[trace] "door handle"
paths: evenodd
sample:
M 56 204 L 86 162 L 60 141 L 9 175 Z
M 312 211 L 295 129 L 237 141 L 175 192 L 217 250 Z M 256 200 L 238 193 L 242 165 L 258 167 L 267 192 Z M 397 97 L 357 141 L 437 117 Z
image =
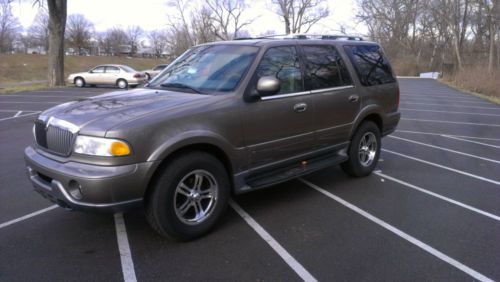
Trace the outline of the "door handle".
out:
M 357 95 L 352 95 L 350 96 L 349 97 L 349 102 L 353 102 L 353 103 L 358 101 L 359 100 L 359 96 Z
M 307 104 L 305 103 L 299 103 L 294 105 L 293 110 L 296 112 L 303 112 L 307 110 Z

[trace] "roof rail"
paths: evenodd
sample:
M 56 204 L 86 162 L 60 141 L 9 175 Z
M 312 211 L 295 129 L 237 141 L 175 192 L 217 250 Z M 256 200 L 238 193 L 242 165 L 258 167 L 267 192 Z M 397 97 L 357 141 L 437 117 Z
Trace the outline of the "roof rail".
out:
M 262 39 L 309 39 L 330 40 L 345 40 L 360 41 L 364 41 L 363 37 L 361 36 L 350 35 L 342 34 L 283 34 L 279 35 L 274 35 L 264 36 L 253 38 L 237 38 L 236 40 Z

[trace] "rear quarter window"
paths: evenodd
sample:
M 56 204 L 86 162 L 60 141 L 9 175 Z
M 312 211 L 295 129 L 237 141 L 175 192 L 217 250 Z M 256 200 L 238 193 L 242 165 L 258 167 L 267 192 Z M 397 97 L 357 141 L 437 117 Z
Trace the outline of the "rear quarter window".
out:
M 344 49 L 348 55 L 354 67 L 362 85 L 367 86 L 379 85 L 383 84 L 392 83 L 396 81 L 393 75 L 391 67 L 380 46 L 376 45 L 349 45 L 344 47 Z

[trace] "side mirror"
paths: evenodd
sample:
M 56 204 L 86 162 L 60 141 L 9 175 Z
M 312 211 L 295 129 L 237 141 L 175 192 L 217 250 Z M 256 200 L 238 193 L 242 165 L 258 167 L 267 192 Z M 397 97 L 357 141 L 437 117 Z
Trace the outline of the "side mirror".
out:
M 273 95 L 279 92 L 280 90 L 280 82 L 276 77 L 272 76 L 264 76 L 266 77 L 262 77 L 258 80 L 256 89 L 259 95 L 262 96 L 268 96 Z
M 89 73 L 93 73 L 93 70 L 89 70 Z

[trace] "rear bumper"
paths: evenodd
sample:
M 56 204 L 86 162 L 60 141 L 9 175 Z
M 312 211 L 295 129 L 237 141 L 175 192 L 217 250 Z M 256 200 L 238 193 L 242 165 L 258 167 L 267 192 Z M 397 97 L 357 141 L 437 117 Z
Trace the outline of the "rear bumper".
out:
M 151 169 L 154 163 L 150 162 L 121 166 L 98 166 L 73 162 L 61 163 L 48 158 L 40 154 L 31 147 L 25 149 L 26 172 L 36 191 L 46 198 L 62 207 L 69 209 L 111 212 L 122 211 L 142 204 L 142 198 L 146 189 Z
M 400 120 L 401 115 L 400 112 L 395 112 L 393 113 L 387 114 L 383 125 L 383 131 L 382 136 L 385 136 L 390 134 L 394 132 Z

